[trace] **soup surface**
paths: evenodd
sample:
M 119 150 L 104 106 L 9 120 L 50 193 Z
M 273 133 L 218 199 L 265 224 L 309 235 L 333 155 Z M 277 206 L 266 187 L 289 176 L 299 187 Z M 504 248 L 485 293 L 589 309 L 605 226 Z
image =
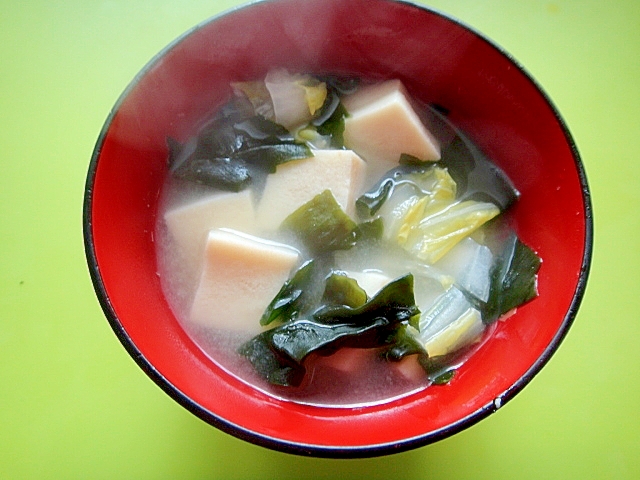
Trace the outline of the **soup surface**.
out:
M 520 196 L 507 177 L 448 121 L 444 108 L 416 103 L 399 80 L 371 82 L 325 75 L 294 74 L 276 69 L 257 81 L 232 83 L 229 87 L 229 101 L 194 129 L 192 138 L 170 140 L 169 174 L 163 192 L 157 227 L 158 268 L 165 294 L 185 330 L 209 357 L 232 375 L 272 395 L 304 403 L 335 406 L 365 405 L 388 401 L 426 387 L 455 380 L 455 369 L 490 337 L 497 320 L 505 320 L 514 309 L 535 297 L 539 259 L 509 228 L 508 209 Z

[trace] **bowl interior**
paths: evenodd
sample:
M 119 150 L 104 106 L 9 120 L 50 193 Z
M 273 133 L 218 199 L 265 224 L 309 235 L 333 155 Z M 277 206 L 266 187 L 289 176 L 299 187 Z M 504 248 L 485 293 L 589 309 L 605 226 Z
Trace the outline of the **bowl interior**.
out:
M 209 423 L 256 443 L 293 452 L 333 455 L 375 454 L 431 442 L 465 427 L 494 411 L 524 386 L 546 362 L 567 331 L 582 296 L 590 254 L 591 216 L 585 177 L 574 144 L 560 117 L 530 77 L 501 50 L 473 31 L 448 17 L 408 3 L 383 0 L 275 0 L 232 11 L 194 28 L 156 57 L 129 86 L 108 118 L 95 151 L 90 170 L 85 211 L 86 241 L 91 271 L 101 303 L 117 335 L 142 368 L 175 399 Z M 229 81 L 257 79 L 276 65 L 294 71 L 347 73 L 367 78 L 400 78 L 417 99 L 445 106 L 451 119 L 509 175 L 522 194 L 513 212 L 516 231 L 544 260 L 539 276 L 539 298 L 521 308 L 506 322 L 500 324 L 492 339 L 462 367 L 453 382 L 384 405 L 357 409 L 318 408 L 276 400 L 230 377 L 207 358 L 182 330 L 163 296 L 157 273 L 153 234 L 159 193 L 166 170 L 166 136 L 183 140 L 193 133 L 194 126 L 229 96 Z

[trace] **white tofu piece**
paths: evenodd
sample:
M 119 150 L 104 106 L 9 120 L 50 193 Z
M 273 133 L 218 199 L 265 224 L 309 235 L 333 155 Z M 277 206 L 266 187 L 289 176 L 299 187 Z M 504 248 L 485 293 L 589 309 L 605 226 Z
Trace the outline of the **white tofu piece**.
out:
M 355 279 L 358 284 L 367 294 L 371 299 L 376 293 L 393 280 L 393 279 L 388 276 L 376 271 L 364 271 L 360 272 L 356 271 L 345 271 L 346 275 L 351 278 Z
M 342 208 L 351 216 L 355 216 L 355 201 L 363 191 L 366 172 L 366 163 L 356 154 L 349 150 L 316 150 L 313 157 L 292 161 L 279 165 L 276 172 L 268 176 L 262 197 L 257 209 L 257 216 L 260 227 L 269 230 L 276 230 L 287 216 L 304 204 L 327 189 L 331 190 L 335 198 Z
M 409 95 L 400 80 L 391 80 L 368 86 L 365 86 L 343 99 L 343 104 L 350 115 L 345 120 L 344 141 L 346 147 L 353 150 L 366 160 L 369 166 L 369 183 L 377 181 L 385 172 L 397 166 L 401 154 L 406 153 L 427 161 L 438 161 L 441 157 L 440 146 L 436 138 L 425 126 L 411 104 Z
M 291 271 L 298 263 L 300 256 L 298 251 L 287 245 L 269 241 L 232 230 L 218 229 L 210 232 L 206 242 L 204 266 L 191 308 L 189 318 L 194 324 L 222 329 L 256 334 L 262 331 L 259 321 L 264 311 L 289 277 Z
M 250 190 L 245 190 L 237 193 L 216 193 L 186 204 L 178 206 L 166 212 L 164 217 L 168 230 L 174 241 L 179 255 L 184 263 L 189 277 L 195 279 L 199 274 L 200 266 L 207 236 L 210 230 L 217 228 L 227 228 L 239 230 L 248 233 L 254 233 L 255 225 L 255 210 Z

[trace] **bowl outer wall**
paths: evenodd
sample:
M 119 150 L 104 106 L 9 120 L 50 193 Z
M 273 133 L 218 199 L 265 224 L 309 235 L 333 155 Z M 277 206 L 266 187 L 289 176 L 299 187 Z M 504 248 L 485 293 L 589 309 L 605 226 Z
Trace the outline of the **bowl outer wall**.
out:
M 572 322 L 584 291 L 591 251 L 592 223 L 588 188 L 577 150 L 559 114 L 530 76 L 505 53 L 471 29 L 439 13 L 409 3 L 384 0 L 272 0 L 237 9 L 203 23 L 173 43 L 146 66 L 118 100 L 101 133 L 90 165 L 85 206 L 85 240 L 90 269 L 101 304 L 116 334 L 139 365 L 172 397 L 209 423 L 252 442 L 286 451 L 327 456 L 361 456 L 393 452 L 428 443 L 465 428 L 497 409 L 529 382 L 554 352 Z M 522 307 L 506 322 L 500 323 L 492 339 L 464 365 L 450 385 L 429 389 L 385 405 L 352 409 L 319 408 L 279 401 L 248 386 L 222 371 L 186 336 L 165 300 L 157 274 L 154 235 L 159 193 L 166 173 L 167 135 L 182 140 L 229 96 L 229 82 L 259 78 L 276 65 L 295 71 L 345 73 L 372 78 L 400 78 L 415 98 L 447 107 L 451 118 L 510 176 L 522 194 L 511 214 L 518 235 L 544 259 L 539 278 L 539 298 Z

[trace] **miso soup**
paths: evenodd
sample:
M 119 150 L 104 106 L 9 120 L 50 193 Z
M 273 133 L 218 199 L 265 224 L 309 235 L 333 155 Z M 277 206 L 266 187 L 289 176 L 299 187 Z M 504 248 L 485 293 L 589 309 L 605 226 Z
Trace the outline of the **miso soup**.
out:
M 229 99 L 186 138 L 169 140 L 169 173 L 163 192 L 157 227 L 159 273 L 167 299 L 185 330 L 210 358 L 229 373 L 263 391 L 292 401 L 331 406 L 365 405 L 383 402 L 429 387 L 455 380 L 455 370 L 491 336 L 497 320 L 505 320 L 514 309 L 536 297 L 536 277 L 541 261 L 533 251 L 519 240 L 509 225 L 509 209 L 520 195 L 506 176 L 448 120 L 444 108 L 416 102 L 398 79 L 375 82 L 335 76 L 301 74 L 275 69 L 259 80 L 229 84 Z

